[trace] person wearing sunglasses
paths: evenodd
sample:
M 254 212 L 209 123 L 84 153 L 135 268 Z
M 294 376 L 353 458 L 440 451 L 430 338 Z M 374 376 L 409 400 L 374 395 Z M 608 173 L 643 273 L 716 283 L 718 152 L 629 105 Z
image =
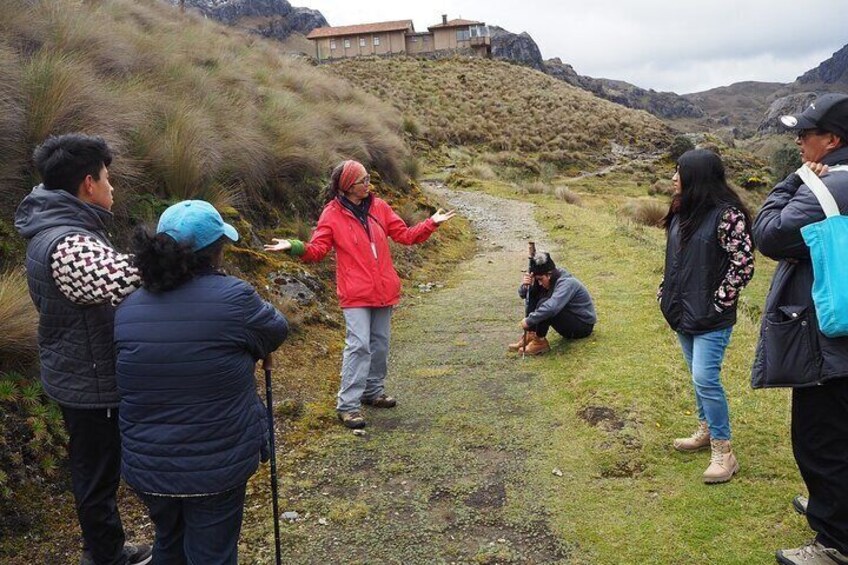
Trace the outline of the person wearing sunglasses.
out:
M 401 282 L 393 264 L 388 239 L 404 245 L 411 245 L 425 242 L 440 224 L 454 217 L 454 212 L 440 209 L 428 219 L 414 226 L 408 226 L 385 201 L 371 193 L 370 177 L 362 164 L 351 159 L 341 163 L 332 171 L 328 188 L 328 199 L 309 242 L 292 239 L 273 239 L 274 243 L 265 246 L 266 251 L 285 251 L 305 262 L 319 262 L 332 250 L 336 250 L 336 273 L 337 293 L 346 323 L 346 336 L 341 369 L 341 380 L 336 407 L 339 419 L 346 427 L 354 429 L 365 427 L 366 422 L 361 412 L 362 403 L 377 408 L 393 408 L 397 401 L 385 392 L 392 309 L 400 300 Z
M 804 508 L 810 527 L 817 535 L 809 544 L 796 548 L 779 550 L 776 555 L 778 563 L 808 565 L 840 563 L 848 564 L 848 403 L 848 337 L 828 337 L 821 331 L 812 292 L 814 273 L 810 252 L 801 230 L 826 218 L 817 198 L 798 173 L 793 172 L 772 189 L 753 224 L 753 239 L 763 254 L 778 261 L 764 309 L 760 339 L 752 372 L 753 387 L 792 387 L 791 435 L 794 457 L 809 493 L 808 503 Z M 841 214 L 848 214 L 848 94 L 828 93 L 818 97 L 800 114 L 781 116 L 780 122 L 795 135 L 801 159 L 817 175 L 835 200 Z

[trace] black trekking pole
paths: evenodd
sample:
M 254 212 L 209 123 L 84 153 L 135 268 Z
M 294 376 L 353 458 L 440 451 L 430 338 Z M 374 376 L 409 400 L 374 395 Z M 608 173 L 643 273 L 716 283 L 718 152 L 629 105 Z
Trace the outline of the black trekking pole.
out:
M 271 481 L 272 501 L 274 524 L 275 546 L 276 565 L 281 565 L 281 544 L 278 503 L 278 490 L 275 445 L 275 433 L 273 412 L 272 391 L 271 377 L 273 364 L 273 360 L 271 354 L 263 360 L 263 366 L 265 378 L 266 398 L 266 402 L 270 443 L 270 463 Z
M 533 260 L 536 253 L 535 242 L 529 240 L 528 245 L 528 273 L 532 274 Z M 534 285 L 532 281 L 528 288 L 525 297 L 525 319 L 527 315 L 531 299 L 530 295 Z M 527 343 L 527 338 L 528 330 L 524 329 L 523 337 L 522 358 L 523 360 L 525 358 Z

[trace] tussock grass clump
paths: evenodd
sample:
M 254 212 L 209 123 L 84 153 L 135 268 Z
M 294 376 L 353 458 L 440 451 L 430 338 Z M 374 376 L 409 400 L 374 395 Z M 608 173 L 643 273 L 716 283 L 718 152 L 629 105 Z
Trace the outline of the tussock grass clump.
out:
M 622 208 L 622 214 L 638 224 L 649 226 L 658 227 L 662 227 L 662 221 L 668 211 L 668 205 L 656 200 L 639 199 L 629 200 Z
M 564 186 L 560 186 L 555 188 L 554 193 L 557 198 L 564 201 L 569 204 L 577 206 L 582 206 L 582 200 L 580 196 L 569 188 Z
M 0 273 L 0 327 L 4 328 L 0 334 L 0 362 L 20 356 L 32 356 L 37 350 L 36 336 L 37 330 L 37 313 L 30 298 L 25 274 L 19 268 Z

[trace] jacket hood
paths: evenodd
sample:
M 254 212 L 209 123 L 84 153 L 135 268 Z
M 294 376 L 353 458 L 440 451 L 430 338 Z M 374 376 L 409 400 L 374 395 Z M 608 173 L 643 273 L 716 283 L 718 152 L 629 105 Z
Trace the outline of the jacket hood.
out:
M 831 166 L 839 164 L 845 164 L 848 160 L 848 146 L 844 146 L 837 149 L 826 155 L 822 158 L 822 162 L 827 165 Z
M 15 214 L 15 227 L 22 237 L 30 239 L 42 231 L 58 226 L 70 226 L 92 231 L 105 231 L 107 224 L 112 220 L 112 213 L 104 208 L 84 202 L 64 190 L 46 190 L 43 185 L 38 185 L 24 199 L 18 207 Z

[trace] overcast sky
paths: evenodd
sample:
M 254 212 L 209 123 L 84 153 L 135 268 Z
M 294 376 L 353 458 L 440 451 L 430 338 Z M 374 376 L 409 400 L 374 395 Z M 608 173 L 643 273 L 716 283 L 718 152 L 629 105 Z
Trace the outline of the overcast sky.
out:
M 332 26 L 407 19 L 412 19 L 418 32 L 441 21 L 441 14 L 475 20 L 502 27 L 514 33 L 528 32 L 537 43 L 545 59 L 557 57 L 572 65 L 578 73 L 594 77 L 624 80 L 644 88 L 682 93 L 696 92 L 745 80 L 787 83 L 822 62 L 848 42 L 848 1 L 844 0 L 634 0 L 526 0 L 522 2 L 507 2 L 500 0 L 433 0 L 413 2 L 390 0 L 291 0 L 292 4 L 320 10 Z

